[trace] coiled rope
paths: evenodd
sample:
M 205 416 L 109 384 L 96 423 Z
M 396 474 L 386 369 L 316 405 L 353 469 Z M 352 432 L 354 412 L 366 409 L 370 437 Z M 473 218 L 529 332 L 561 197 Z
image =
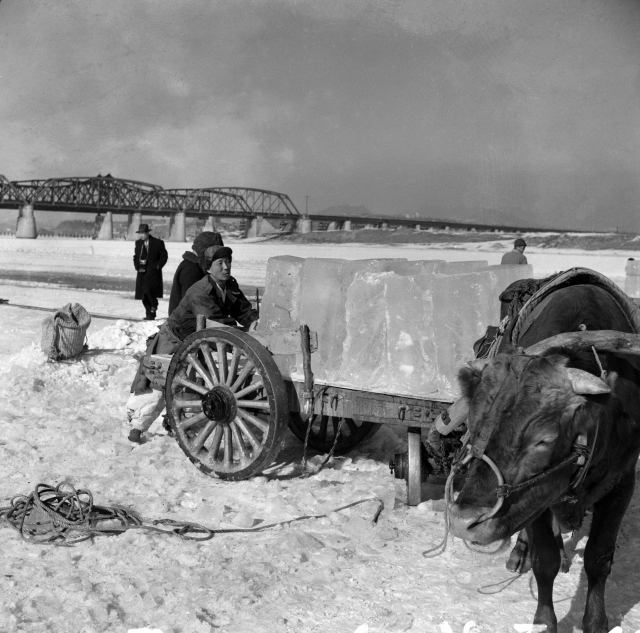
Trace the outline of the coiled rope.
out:
M 78 489 L 68 482 L 63 482 L 54 487 L 41 483 L 36 485 L 34 492 L 27 496 L 18 495 L 12 499 L 10 506 L 0 508 L 0 525 L 5 524 L 17 531 L 23 540 L 35 544 L 50 544 L 69 547 L 98 535 L 114 535 L 133 530 L 164 534 L 185 540 L 202 541 L 210 540 L 215 534 L 260 532 L 278 526 L 310 519 L 326 518 L 329 514 L 307 515 L 268 524 L 247 528 L 212 529 L 197 523 L 170 519 L 155 519 L 145 518 L 121 506 L 100 506 L 94 504 L 90 490 Z M 377 497 L 368 497 L 337 508 L 331 512 L 344 510 L 371 501 L 375 501 L 379 504 L 371 522 L 375 525 L 384 507 L 383 501 Z

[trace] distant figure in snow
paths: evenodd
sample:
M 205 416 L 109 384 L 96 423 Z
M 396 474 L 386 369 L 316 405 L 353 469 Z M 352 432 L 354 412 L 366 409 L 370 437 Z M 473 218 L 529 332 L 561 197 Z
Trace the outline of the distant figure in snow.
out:
M 163 287 L 162 270 L 168 259 L 168 254 L 163 240 L 151 236 L 149 225 L 145 223 L 141 223 L 137 232 L 141 237 L 136 240 L 133 260 L 134 266 L 137 272 L 135 292 L 135 300 L 142 300 L 146 313 L 145 320 L 155 320 L 158 303 L 158 298 L 163 298 Z
M 527 265 L 527 258 L 523 254 L 526 247 L 526 242 L 521 238 L 517 238 L 514 243 L 514 249 L 510 252 L 503 255 L 501 262 L 502 265 Z
M 182 256 L 183 260 L 179 265 L 175 272 L 169 302 L 168 315 L 170 316 L 177 307 L 189 288 L 195 283 L 207 275 L 199 263 L 199 259 L 206 249 L 212 246 L 224 246 L 221 235 L 216 232 L 206 231 L 197 235 L 192 245 L 192 251 L 186 251 Z

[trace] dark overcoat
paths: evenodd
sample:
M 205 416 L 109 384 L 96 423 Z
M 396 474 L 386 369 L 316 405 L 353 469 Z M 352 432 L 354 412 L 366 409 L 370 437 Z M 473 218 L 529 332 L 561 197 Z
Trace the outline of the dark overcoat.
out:
M 169 317 L 177 307 L 189 288 L 198 281 L 203 278 L 206 274 L 199 264 L 197 255 L 188 251 L 183 254 L 183 260 L 179 265 L 175 272 L 170 296 L 168 313 Z
M 163 240 L 154 237 L 149 235 L 149 250 L 147 260 L 146 272 L 142 273 L 138 272 L 136 279 L 135 300 L 141 300 L 145 294 L 159 298 L 163 298 L 163 286 L 162 269 L 168 261 L 168 254 Z M 135 269 L 139 272 L 139 267 L 140 257 L 144 242 L 141 238 L 135 241 L 135 249 L 133 259 Z

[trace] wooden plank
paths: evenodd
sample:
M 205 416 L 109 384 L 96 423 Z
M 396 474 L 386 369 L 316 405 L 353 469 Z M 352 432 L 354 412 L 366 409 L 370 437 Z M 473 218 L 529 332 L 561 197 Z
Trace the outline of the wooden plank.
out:
M 314 412 L 318 414 L 351 418 L 358 420 L 408 427 L 431 427 L 440 413 L 449 407 L 451 403 L 425 399 L 353 390 L 327 385 L 315 389 L 317 396 L 314 403 Z M 284 380 L 289 393 L 289 406 L 292 411 L 300 411 L 302 406 L 302 395 L 303 385 L 298 382 Z

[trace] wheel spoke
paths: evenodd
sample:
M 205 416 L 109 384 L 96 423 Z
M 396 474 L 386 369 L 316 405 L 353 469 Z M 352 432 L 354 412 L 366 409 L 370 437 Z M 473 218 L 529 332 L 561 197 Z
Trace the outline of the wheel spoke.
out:
M 209 390 L 208 389 L 193 382 L 188 380 L 181 376 L 176 376 L 174 381 L 183 386 L 193 390 L 194 391 L 201 394 L 201 395 L 205 395 Z
M 250 423 L 259 428 L 262 432 L 266 434 L 269 428 L 269 424 L 253 415 L 241 409 L 238 409 L 238 415 L 244 420 Z
M 201 351 L 203 355 L 211 377 L 214 383 L 219 383 L 220 381 L 218 370 L 213 359 L 212 351 L 208 343 L 202 343 L 200 347 Z
M 209 449 L 209 456 L 208 458 L 210 462 L 215 462 L 217 454 L 218 453 L 223 435 L 222 425 L 217 425 L 214 430 L 213 434 L 212 443 Z
M 201 450 L 205 442 L 214 430 L 218 423 L 215 421 L 211 420 L 196 436 L 191 442 L 190 444 L 192 452 L 196 454 Z
M 231 387 L 231 391 L 234 392 L 240 387 L 255 367 L 254 363 L 250 360 L 248 360 L 244 367 Z
M 214 387 L 214 383 L 212 382 L 210 377 L 203 366 L 193 353 L 189 353 L 188 356 L 191 365 L 199 375 L 204 381 L 204 382 L 210 390 Z
M 233 349 L 231 361 L 228 372 L 226 383 L 229 387 L 231 385 L 236 376 L 237 371 L 239 362 L 241 357 L 241 352 L 239 348 L 234 346 Z
M 237 447 L 241 457 L 240 456 L 241 461 L 245 461 L 248 459 L 249 455 L 241 433 L 235 421 L 231 423 L 231 429 L 234 447 L 235 446 Z
M 259 382 L 253 383 L 244 389 L 243 389 L 235 394 L 236 400 L 250 393 L 252 393 L 264 387 L 262 381 L 257 381 Z
M 340 420 L 336 417 L 331 416 L 331 420 L 333 428 L 333 438 L 335 439 L 336 436 L 338 432 L 339 421 Z
M 200 413 L 188 418 L 183 419 L 179 424 L 179 425 L 182 430 L 186 430 L 198 423 L 207 419 L 208 419 L 205 413 Z
M 328 416 L 322 414 L 320 423 L 320 427 L 318 431 L 317 436 L 320 441 L 325 441 L 327 434 Z
M 173 404 L 174 408 L 179 409 L 189 408 L 198 409 L 202 409 L 202 404 L 201 400 L 194 400 L 178 399 L 174 399 Z
M 232 461 L 233 452 L 233 448 L 232 435 L 231 430 L 228 424 L 223 425 L 224 437 L 224 463 L 227 467 L 231 465 Z
M 227 368 L 227 345 L 223 343 L 218 342 L 216 346 L 217 348 L 219 375 L 220 383 L 224 383 L 226 382 L 228 366 Z
M 247 438 L 255 450 L 259 449 L 261 445 L 259 441 L 252 432 L 241 417 L 235 416 L 234 422 L 243 435 Z
M 260 409 L 266 411 L 270 411 L 270 404 L 266 401 L 241 400 L 237 400 L 237 406 L 252 409 L 250 408 L 256 409 Z

